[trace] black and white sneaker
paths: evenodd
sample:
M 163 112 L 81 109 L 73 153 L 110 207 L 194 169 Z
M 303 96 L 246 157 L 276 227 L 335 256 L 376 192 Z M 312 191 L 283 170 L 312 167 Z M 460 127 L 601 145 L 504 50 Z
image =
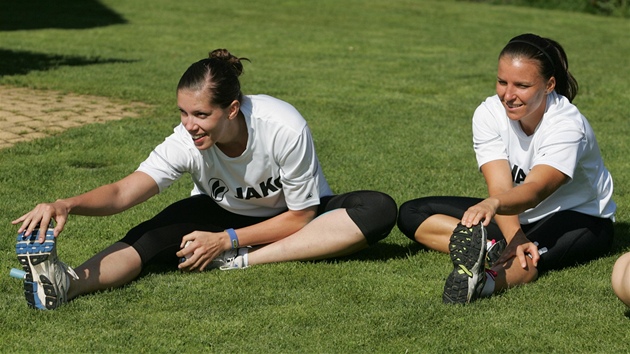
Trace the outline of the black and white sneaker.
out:
M 218 268 L 221 270 L 226 270 L 243 269 L 248 267 L 248 257 L 249 247 L 243 247 L 237 249 L 229 250 L 223 253 L 218 257 L 212 261 L 209 267 L 214 268 Z
M 24 278 L 24 292 L 28 305 L 33 308 L 45 310 L 55 309 L 62 304 L 68 302 L 67 295 L 68 289 L 70 285 L 70 278 L 79 279 L 74 271 L 57 258 L 56 245 L 56 240 L 53 234 L 53 229 L 51 225 L 47 230 L 44 243 L 39 243 L 38 238 L 39 229 L 34 229 L 30 236 L 25 236 L 23 232 L 17 235 L 16 250 L 17 257 L 25 273 Z
M 446 281 L 443 294 L 443 303 L 466 304 L 478 298 L 485 283 L 486 277 L 485 271 L 486 253 L 486 231 L 481 223 L 470 228 L 458 224 L 451 237 L 449 246 L 450 256 L 453 263 L 453 270 L 449 275 Z
M 497 241 L 495 239 L 487 241 L 487 256 L 486 254 L 487 267 L 490 268 L 493 266 L 500 257 L 507 245 L 507 241 L 504 239 Z

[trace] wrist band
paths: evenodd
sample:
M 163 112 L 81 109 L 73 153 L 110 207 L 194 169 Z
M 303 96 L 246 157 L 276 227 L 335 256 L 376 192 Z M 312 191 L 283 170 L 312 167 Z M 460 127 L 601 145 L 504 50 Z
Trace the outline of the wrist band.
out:
M 230 238 L 230 241 L 232 245 L 232 248 L 235 249 L 239 247 L 239 243 L 238 238 L 234 229 L 233 228 L 229 228 L 225 230 L 228 234 Z

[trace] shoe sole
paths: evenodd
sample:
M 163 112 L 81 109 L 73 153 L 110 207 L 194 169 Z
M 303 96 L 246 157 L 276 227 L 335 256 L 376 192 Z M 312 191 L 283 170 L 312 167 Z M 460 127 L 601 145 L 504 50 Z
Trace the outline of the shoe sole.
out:
M 40 243 L 37 239 L 39 230 L 35 229 L 30 236 L 25 236 L 23 232 L 17 236 L 16 249 L 17 258 L 26 274 L 24 278 L 24 292 L 27 303 L 30 307 L 43 310 L 50 309 L 54 309 L 58 306 L 59 298 L 55 286 L 46 275 L 51 263 L 47 262 L 52 261 L 55 256 L 55 239 L 52 227 L 47 230 L 44 243 Z
M 446 281 L 443 294 L 443 303 L 461 304 L 468 303 L 476 299 L 476 294 L 480 293 L 480 289 L 476 288 L 483 283 L 479 282 L 479 278 L 485 270 L 486 240 L 485 231 L 481 225 L 481 235 L 478 235 L 474 228 L 469 228 L 459 225 L 451 236 L 449 246 L 451 259 L 453 263 L 453 270 L 449 275 Z

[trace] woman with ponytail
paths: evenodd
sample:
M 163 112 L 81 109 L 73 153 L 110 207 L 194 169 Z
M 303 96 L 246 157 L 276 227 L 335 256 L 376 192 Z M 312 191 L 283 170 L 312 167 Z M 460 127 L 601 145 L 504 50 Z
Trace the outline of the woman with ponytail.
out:
M 300 260 L 312 260 L 348 255 L 374 244 L 388 235 L 396 223 L 397 206 L 390 196 L 376 191 L 359 191 L 336 195 L 330 189 L 318 160 L 309 128 L 300 113 L 290 104 L 266 95 L 242 95 L 239 79 L 245 58 L 238 58 L 223 48 L 210 52 L 209 57 L 192 64 L 181 77 L 177 89 L 177 101 L 181 122 L 164 142 L 157 146 L 137 170 L 121 180 L 77 196 L 39 205 L 12 223 L 21 223 L 16 248 L 20 262 L 28 275 L 24 281 L 27 302 L 32 308 L 53 309 L 79 295 L 124 285 L 135 279 L 146 265 L 158 263 L 188 271 L 202 271 L 206 269 L 239 269 L 258 264 Z M 153 218 L 134 227 L 122 239 L 73 270 L 57 259 L 55 239 L 63 229 L 69 214 L 88 215 L 110 215 L 124 211 L 163 191 L 186 173 L 191 176 L 193 184 L 191 196 L 168 207 Z M 48 225 L 53 219 L 57 226 L 39 229 L 39 225 Z
M 476 110 L 473 117 L 473 143 L 478 165 L 485 179 L 489 196 L 485 198 L 451 197 L 426 197 L 405 202 L 400 209 L 398 226 L 405 235 L 428 248 L 450 254 L 454 269 L 446 280 L 442 299 L 446 303 L 466 303 L 512 287 L 533 281 L 544 271 L 563 268 L 595 259 L 609 252 L 613 238 L 613 222 L 616 206 L 612 199 L 613 185 L 612 177 L 604 165 L 593 130 L 586 119 L 572 102 L 578 92 L 578 84 L 569 71 L 567 56 L 558 42 L 532 34 L 522 34 L 510 40 L 499 55 L 495 96 L 488 97 Z

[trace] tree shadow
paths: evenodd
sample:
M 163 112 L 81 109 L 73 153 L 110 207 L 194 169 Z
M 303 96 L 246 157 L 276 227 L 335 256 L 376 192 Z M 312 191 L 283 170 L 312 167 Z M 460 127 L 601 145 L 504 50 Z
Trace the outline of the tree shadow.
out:
M 82 29 L 128 23 L 123 17 L 102 4 L 96 0 L 10 0 L 2 2 L 2 8 L 0 12 L 0 31 L 9 31 L 43 29 L 49 28 L 68 29 Z
M 0 77 L 12 75 L 24 75 L 32 71 L 44 71 L 57 68 L 61 66 L 82 66 L 98 64 L 115 63 L 128 63 L 133 62 L 136 60 L 114 59 L 108 59 L 97 57 L 92 58 L 72 56 L 52 55 L 23 51 L 17 51 L 0 49 Z

